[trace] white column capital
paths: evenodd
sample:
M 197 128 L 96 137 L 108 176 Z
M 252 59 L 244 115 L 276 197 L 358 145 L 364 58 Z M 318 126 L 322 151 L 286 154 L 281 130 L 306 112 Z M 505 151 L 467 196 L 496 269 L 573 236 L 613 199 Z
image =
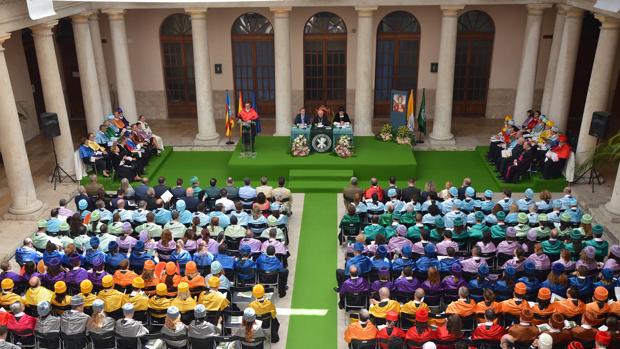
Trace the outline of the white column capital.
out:
M 358 13 L 358 16 L 364 16 L 369 17 L 373 15 L 374 13 L 378 8 L 377 6 L 356 6 L 355 9 Z
M 596 14 L 594 15 L 597 20 L 601 22 L 601 29 L 619 29 L 620 27 L 620 19 L 613 17 L 606 16 L 601 14 Z
M 457 16 L 459 11 L 464 9 L 464 5 L 440 5 L 440 8 L 443 16 Z
M 107 15 L 108 15 L 109 20 L 124 20 L 125 13 L 125 9 L 119 9 L 114 8 L 110 9 L 103 9 L 102 12 Z
M 565 13 L 566 11 L 566 16 L 567 18 L 572 17 L 582 17 L 585 11 L 579 8 L 570 6 L 566 6 Z
M 528 12 L 528 15 L 537 16 L 542 16 L 544 9 L 549 8 L 553 5 L 550 4 L 528 4 L 527 3 L 526 8 Z
M 53 28 L 58 24 L 58 20 L 53 20 L 51 21 L 50 21 L 38 24 L 30 28 L 31 29 L 34 36 L 52 36 L 53 34 Z
M 185 11 L 190 15 L 192 20 L 195 19 L 206 19 L 207 7 L 202 7 L 204 8 L 186 8 Z
M 99 17 L 99 12 L 97 11 L 92 11 L 92 12 L 88 14 L 88 19 L 94 21 L 98 21 Z
M 274 7 L 269 9 L 271 10 L 269 11 L 273 12 L 276 17 L 288 17 L 290 12 L 292 11 L 292 7 Z
M 4 46 L 3 46 L 5 41 L 11 38 L 11 33 L 0 33 L 0 51 L 4 51 Z
M 92 16 L 92 12 L 86 12 L 82 13 L 76 14 L 70 17 L 72 22 L 72 23 L 83 24 L 88 22 L 88 19 L 91 14 Z

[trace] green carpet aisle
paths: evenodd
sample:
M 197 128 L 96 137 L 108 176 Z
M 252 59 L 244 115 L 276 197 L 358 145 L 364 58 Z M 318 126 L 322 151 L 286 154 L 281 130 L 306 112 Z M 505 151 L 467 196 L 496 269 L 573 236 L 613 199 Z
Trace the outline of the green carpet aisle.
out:
M 287 348 L 335 348 L 337 344 L 337 306 L 336 295 L 332 289 L 335 283 L 335 271 L 337 264 L 337 245 L 335 239 L 335 229 L 337 222 L 336 193 L 312 193 L 305 195 L 304 208 L 302 219 L 293 296 L 291 309 L 328 309 L 326 316 L 292 315 L 290 319 Z

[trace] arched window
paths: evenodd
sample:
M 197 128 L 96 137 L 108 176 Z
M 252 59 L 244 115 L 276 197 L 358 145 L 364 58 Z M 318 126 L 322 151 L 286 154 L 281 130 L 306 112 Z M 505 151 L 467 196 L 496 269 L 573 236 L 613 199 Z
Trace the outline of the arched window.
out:
M 191 24 L 191 20 L 189 16 L 185 14 L 174 14 L 167 17 L 162 24 L 160 30 L 160 36 L 164 77 L 169 117 L 196 117 L 196 98 L 194 74 L 194 63 Z
M 455 66 L 453 116 L 485 116 L 494 37 L 495 27 L 491 17 L 484 12 L 475 10 L 462 14 L 458 19 L 458 30 Z
M 337 110 L 337 108 L 346 104 L 346 58 L 347 30 L 344 21 L 338 16 L 329 12 L 319 12 L 311 17 L 306 23 L 304 29 L 304 102 L 311 114 L 319 105 L 326 105 L 332 110 Z
M 235 91 L 242 91 L 244 99 L 248 101 L 254 100 L 261 117 L 273 117 L 275 110 L 275 72 L 274 61 L 273 30 L 272 25 L 267 18 L 257 13 L 250 12 L 242 15 L 234 22 L 231 31 L 233 62 L 233 70 Z
M 396 11 L 390 13 L 383 18 L 379 24 L 377 31 L 375 80 L 375 93 L 374 116 L 379 117 L 387 117 L 390 113 L 390 95 L 392 89 L 403 90 L 417 89 L 420 37 L 420 26 L 415 16 L 405 11 Z

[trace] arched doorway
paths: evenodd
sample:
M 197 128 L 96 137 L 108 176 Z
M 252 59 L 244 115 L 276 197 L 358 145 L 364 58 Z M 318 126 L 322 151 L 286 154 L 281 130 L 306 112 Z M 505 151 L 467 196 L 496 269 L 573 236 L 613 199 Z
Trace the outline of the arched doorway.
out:
M 390 95 L 392 89 L 405 90 L 417 89 L 420 35 L 420 26 L 415 16 L 405 11 L 395 11 L 385 16 L 380 23 L 377 30 L 375 81 L 374 117 L 390 117 Z
M 458 31 L 455 66 L 453 104 L 453 116 L 484 117 L 486 109 L 491 62 L 494 37 L 494 24 L 490 16 L 481 11 L 474 10 L 462 14 L 458 19 Z
M 196 97 L 194 73 L 194 63 L 192 37 L 192 29 L 190 16 L 183 14 L 174 14 L 167 17 L 162 24 L 160 31 L 160 36 L 162 55 L 162 61 L 167 102 L 168 112 L 168 117 L 177 117 L 181 118 L 196 117 Z
M 258 112 L 263 117 L 273 117 L 275 112 L 275 77 L 273 31 L 272 25 L 267 18 L 257 13 L 250 12 L 242 15 L 234 22 L 231 30 L 234 83 L 235 91 L 242 91 L 244 100 L 250 101 L 254 98 Z
M 347 30 L 344 21 L 338 16 L 329 12 L 319 12 L 311 17 L 306 23 L 304 29 L 304 103 L 310 114 L 321 105 L 325 105 L 332 110 L 337 110 L 337 108 L 346 104 L 346 60 Z

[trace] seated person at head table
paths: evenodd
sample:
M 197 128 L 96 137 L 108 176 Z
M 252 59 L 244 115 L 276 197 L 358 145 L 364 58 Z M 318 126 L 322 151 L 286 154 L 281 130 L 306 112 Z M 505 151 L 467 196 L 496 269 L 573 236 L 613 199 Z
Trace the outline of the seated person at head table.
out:
M 310 115 L 306 114 L 306 111 L 305 107 L 301 107 L 303 108 L 300 108 L 299 113 L 295 116 L 294 123 L 296 125 L 308 125 L 312 122 L 311 121 Z
M 321 126 L 325 127 L 326 126 L 330 126 L 330 123 L 326 114 L 327 114 L 327 108 L 323 106 L 322 106 L 318 108 L 317 113 L 313 120 L 313 126 L 317 127 Z
M 334 123 L 350 123 L 350 119 L 348 114 L 345 111 L 344 107 L 342 106 L 340 107 L 339 107 L 338 111 L 334 117 L 333 122 Z

